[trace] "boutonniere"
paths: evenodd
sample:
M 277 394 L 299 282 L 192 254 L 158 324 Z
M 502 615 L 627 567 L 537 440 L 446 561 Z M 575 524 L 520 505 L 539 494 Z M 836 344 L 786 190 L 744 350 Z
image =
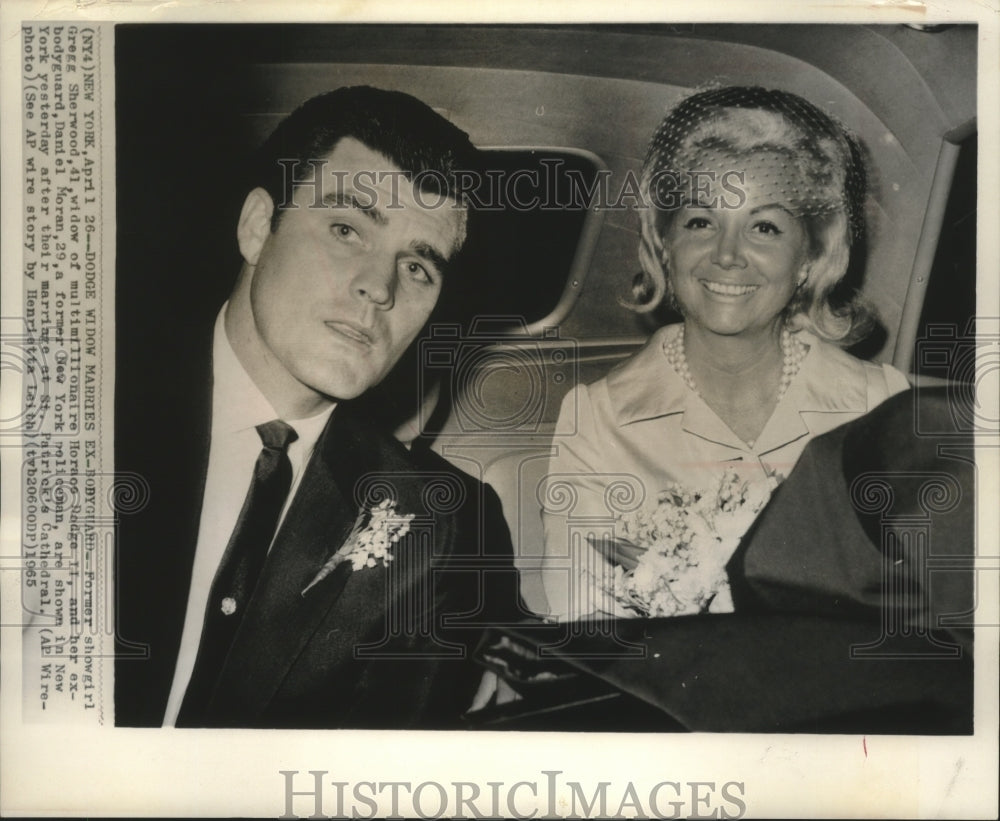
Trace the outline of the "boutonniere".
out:
M 325 578 L 344 561 L 350 561 L 354 570 L 375 567 L 380 559 L 387 565 L 394 557 L 390 550 L 391 546 L 408 533 L 414 514 L 397 515 L 395 501 L 388 498 L 369 508 L 362 507 L 344 544 L 322 567 L 307 587 L 301 591 L 303 596 L 314 586 Z

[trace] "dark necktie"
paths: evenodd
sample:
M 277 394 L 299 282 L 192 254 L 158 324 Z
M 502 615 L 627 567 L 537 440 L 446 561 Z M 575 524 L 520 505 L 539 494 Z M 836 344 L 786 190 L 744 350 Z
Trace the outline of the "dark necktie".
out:
M 213 695 L 220 673 L 251 598 L 276 530 L 279 518 L 290 489 L 292 473 L 286 447 L 298 437 L 293 428 L 279 419 L 256 427 L 264 446 L 256 462 L 252 482 L 235 527 L 215 576 L 208 601 L 201 639 L 195 664 L 178 717 L 177 726 L 203 726 L 205 711 Z

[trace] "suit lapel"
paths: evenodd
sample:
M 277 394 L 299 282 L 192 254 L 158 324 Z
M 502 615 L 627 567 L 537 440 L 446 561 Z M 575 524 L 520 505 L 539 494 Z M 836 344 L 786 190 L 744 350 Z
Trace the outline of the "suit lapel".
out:
M 349 562 L 343 563 L 306 594 L 302 593 L 328 559 L 344 544 L 356 519 L 361 501 L 354 497 L 358 481 L 368 473 L 389 470 L 401 471 L 400 479 L 413 485 L 412 471 L 388 441 L 359 424 L 348 406 L 341 404 L 336 408 L 311 458 L 296 495 L 273 544 L 259 582 L 220 679 L 215 707 L 225 712 L 237 711 L 241 720 L 253 721 L 267 706 L 291 668 L 331 608 L 343 594 L 353 572 Z M 381 614 L 382 602 L 359 596 L 351 605 L 351 630 Z

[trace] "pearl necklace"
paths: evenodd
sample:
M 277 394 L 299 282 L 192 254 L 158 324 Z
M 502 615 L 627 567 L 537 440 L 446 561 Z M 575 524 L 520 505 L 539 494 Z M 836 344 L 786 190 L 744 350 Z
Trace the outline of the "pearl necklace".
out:
M 775 403 L 777 405 L 784 396 L 794 377 L 797 373 L 808 350 L 808 346 L 789 331 L 787 327 L 782 327 L 780 342 L 783 358 L 782 373 Z M 684 343 L 684 325 L 682 324 L 674 338 L 663 346 L 666 357 L 669 363 L 693 393 L 702 397 L 690 373 L 685 354 Z M 752 447 L 754 442 L 746 443 Z

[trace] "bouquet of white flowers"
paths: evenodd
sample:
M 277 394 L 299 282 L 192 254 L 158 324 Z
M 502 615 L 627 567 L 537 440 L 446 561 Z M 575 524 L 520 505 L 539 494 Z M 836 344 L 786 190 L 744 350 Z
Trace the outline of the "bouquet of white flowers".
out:
M 751 482 L 742 480 L 734 470 L 727 468 L 717 485 L 704 490 L 692 490 L 675 483 L 659 492 L 656 505 L 618 516 L 614 540 L 591 541 L 613 564 L 613 573 L 600 578 L 593 575 L 600 599 L 612 601 L 616 615 L 627 617 L 662 617 L 714 612 L 731 612 L 733 608 L 725 567 L 743 536 L 767 501 L 778 482 L 776 477 Z

